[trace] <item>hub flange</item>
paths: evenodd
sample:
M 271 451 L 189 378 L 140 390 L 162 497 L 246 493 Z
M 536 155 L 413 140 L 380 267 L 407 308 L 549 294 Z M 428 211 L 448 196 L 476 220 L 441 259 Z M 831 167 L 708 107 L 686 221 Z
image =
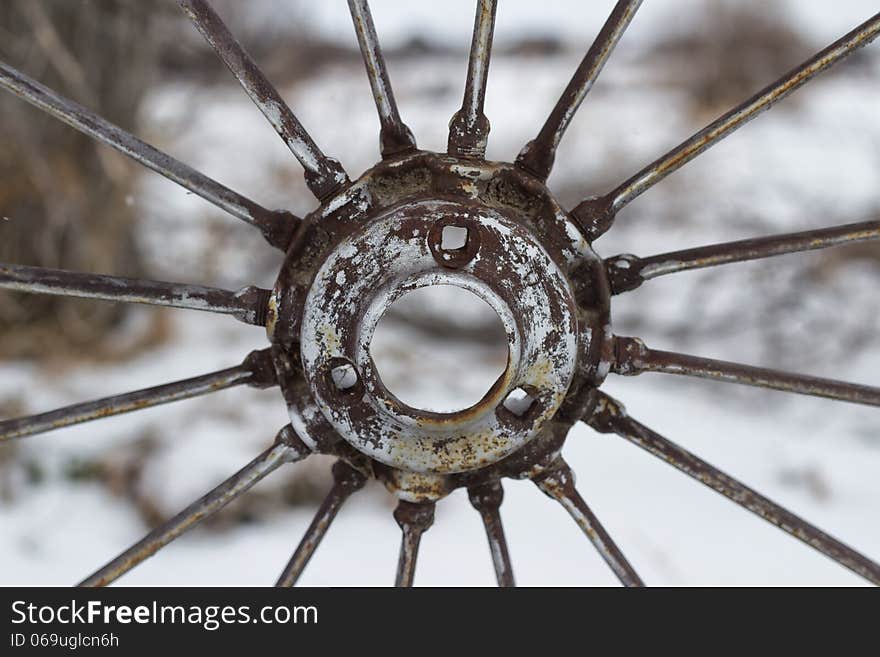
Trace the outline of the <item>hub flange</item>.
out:
M 553 421 L 568 397 L 600 383 L 606 372 L 610 345 L 607 280 L 600 259 L 543 185 L 509 165 L 472 162 L 421 152 L 379 164 L 307 217 L 275 286 L 268 325 L 293 425 L 305 441 L 326 452 L 328 444 L 340 439 L 379 464 L 404 472 L 437 475 L 474 472 L 503 460 L 533 441 Z M 409 407 L 384 387 L 369 352 L 373 332 L 384 311 L 400 296 L 421 287 L 439 284 L 460 286 L 482 298 L 500 317 L 508 335 L 509 356 L 506 370 L 480 402 L 456 413 L 437 413 Z

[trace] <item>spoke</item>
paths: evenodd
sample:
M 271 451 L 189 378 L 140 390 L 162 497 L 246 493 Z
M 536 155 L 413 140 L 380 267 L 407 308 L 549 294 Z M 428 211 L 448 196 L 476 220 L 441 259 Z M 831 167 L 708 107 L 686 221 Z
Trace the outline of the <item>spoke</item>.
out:
M 485 95 L 491 54 L 497 4 L 497 0 L 477 0 L 476 14 L 463 101 L 461 109 L 451 119 L 448 143 L 448 154 L 459 157 L 477 159 L 482 159 L 485 153 L 490 125 L 484 113 Z
M 153 281 L 74 272 L 61 270 L 0 263 L 0 288 L 21 292 L 95 299 L 118 302 L 157 305 L 231 315 L 242 322 L 253 325 L 265 325 L 269 291 L 254 287 L 246 287 L 236 292 L 195 285 Z
M 540 489 L 551 498 L 556 500 L 565 508 L 624 586 L 631 587 L 643 587 L 644 583 L 575 488 L 575 477 L 569 466 L 559 456 L 556 461 L 545 471 L 533 479 Z
M 351 494 L 363 487 L 366 482 L 366 477 L 358 471 L 342 461 L 337 461 L 332 468 L 334 479 L 334 484 L 331 490 L 321 505 L 289 562 L 276 583 L 277 587 L 291 587 L 295 585 L 326 533 L 341 507 Z
M 374 99 L 380 120 L 380 140 L 382 157 L 387 157 L 401 152 L 416 149 L 416 143 L 412 133 L 401 119 L 394 96 L 387 68 L 380 47 L 375 27 L 367 0 L 348 0 L 349 6 L 359 45 L 366 68 Z
M 240 195 L 107 121 L 74 102 L 63 97 L 13 68 L 0 61 L 0 86 L 85 134 L 112 147 L 143 165 L 207 200 L 234 216 L 258 228 L 270 244 L 285 251 L 299 222 L 287 212 L 273 212 Z
M 326 156 L 318 147 L 277 91 L 233 36 L 207 0 L 177 0 L 182 9 L 238 80 L 245 91 L 272 125 L 304 168 L 306 180 L 311 190 L 319 200 L 325 199 L 349 180 L 340 163 Z
M 880 388 L 751 366 L 738 363 L 716 360 L 672 352 L 650 349 L 638 338 L 616 337 L 615 342 L 615 362 L 612 367 L 613 372 L 624 375 L 636 375 L 646 372 L 656 372 L 701 378 L 730 383 L 734 383 L 873 406 L 880 406 Z
M 422 534 L 430 528 L 434 520 L 434 502 L 414 503 L 401 500 L 394 513 L 394 517 L 402 531 L 402 538 L 395 584 L 398 587 L 412 587 L 413 583 L 419 547 Z
M 239 385 L 248 385 L 256 387 L 267 387 L 275 384 L 275 375 L 268 350 L 252 352 L 241 365 L 198 377 L 69 406 L 40 414 L 0 421 L 0 443 L 10 440 L 38 434 L 82 423 L 149 408 L 168 403 L 208 394 Z
M 542 180 L 546 180 L 552 170 L 557 148 L 572 119 L 598 77 L 614 49 L 628 27 L 643 0 L 619 0 L 558 101 L 536 138 L 525 147 L 517 159 L 517 164 Z
M 621 403 L 600 392 L 600 400 L 595 412 L 586 422 L 601 433 L 614 433 L 626 439 L 673 466 L 798 539 L 845 567 L 875 584 L 880 584 L 880 565 L 854 550 L 691 453 L 629 417 Z
M 468 488 L 469 499 L 474 508 L 480 513 L 485 527 L 497 581 L 499 587 L 515 587 L 515 581 L 506 539 L 500 515 L 500 506 L 503 499 L 503 489 L 499 480 Z
M 300 461 L 310 454 L 309 450 L 296 435 L 289 424 L 279 432 L 274 445 L 235 474 L 171 519 L 152 531 L 137 543 L 80 583 L 79 586 L 94 587 L 108 585 L 154 554 L 160 549 L 244 493 L 267 475 L 285 463 Z
M 645 258 L 624 254 L 609 258 L 606 263 L 613 292 L 617 294 L 634 289 L 648 279 L 678 272 L 777 256 L 791 253 L 822 249 L 850 243 L 880 239 L 880 221 L 875 220 L 835 227 L 736 241 L 661 254 Z
M 809 81 L 814 77 L 869 43 L 880 34 L 880 14 L 876 14 L 837 41 L 721 117 L 646 167 L 605 196 L 585 200 L 573 210 L 573 214 L 589 237 L 594 239 L 604 233 L 612 225 L 616 213 L 627 204 L 688 162 Z

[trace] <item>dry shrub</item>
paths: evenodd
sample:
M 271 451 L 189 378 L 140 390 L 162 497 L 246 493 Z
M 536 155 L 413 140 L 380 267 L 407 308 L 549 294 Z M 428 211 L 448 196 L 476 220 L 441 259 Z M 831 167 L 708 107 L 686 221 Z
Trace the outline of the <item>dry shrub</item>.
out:
M 131 197 L 137 169 L 120 155 L 5 92 L 0 98 L 0 261 L 85 271 L 139 275 L 140 266 L 133 230 L 135 215 Z M 158 22 L 165 14 L 149 3 L 130 0 L 6 0 L 0 4 L 0 56 L 3 60 L 128 130 L 134 130 L 138 108 L 153 79 L 160 32 Z M 108 332 L 122 320 L 125 309 L 117 305 L 56 297 L 0 293 L 0 357 L 37 357 L 67 353 L 87 353 L 97 348 Z
M 737 104 L 803 61 L 817 50 L 817 45 L 806 43 L 791 23 L 791 16 L 778 7 L 754 0 L 725 1 L 709 3 L 701 7 L 700 29 L 687 28 L 687 32 L 664 41 L 650 54 L 651 58 L 661 61 L 663 70 L 671 76 L 674 84 L 686 84 L 694 99 L 696 112 L 715 115 Z

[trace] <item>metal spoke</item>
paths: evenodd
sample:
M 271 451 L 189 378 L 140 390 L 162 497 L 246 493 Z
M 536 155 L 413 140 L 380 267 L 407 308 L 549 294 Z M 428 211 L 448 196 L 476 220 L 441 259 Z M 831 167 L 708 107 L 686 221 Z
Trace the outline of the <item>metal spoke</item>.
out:
M 394 517 L 402 531 L 402 538 L 395 584 L 398 587 L 412 587 L 413 583 L 419 547 L 422 534 L 429 529 L 433 523 L 435 506 L 433 502 L 413 503 L 401 500 L 394 512 Z
M 880 406 L 880 388 L 757 367 L 731 362 L 698 357 L 679 353 L 650 349 L 638 338 L 616 337 L 615 342 L 615 363 L 611 366 L 614 373 L 625 375 L 636 375 L 646 372 L 657 372 L 695 377 L 740 384 L 873 406 Z
M 21 292 L 95 299 L 118 302 L 157 305 L 231 315 L 242 322 L 253 325 L 265 325 L 267 303 L 271 291 L 249 286 L 235 292 L 214 288 L 195 285 L 144 280 L 74 272 L 63 270 L 0 263 L 0 288 Z
M 291 426 L 287 425 L 276 437 L 275 444 L 235 474 L 171 519 L 155 529 L 134 545 L 80 583 L 79 586 L 94 587 L 108 585 L 155 553 L 160 549 L 241 495 L 266 476 L 285 463 L 300 461 L 310 454 L 308 447 L 298 438 Z
M 227 28 L 207 0 L 177 0 L 185 13 L 239 81 L 244 90 L 272 125 L 304 168 L 306 181 L 313 194 L 320 200 L 325 199 L 348 181 L 348 177 L 338 161 L 328 157 L 322 152 L 282 98 Z
M 880 14 L 876 14 L 840 39 L 689 138 L 624 182 L 605 196 L 587 199 L 574 209 L 573 213 L 588 236 L 594 239 L 604 233 L 613 223 L 615 214 L 623 207 L 673 172 L 794 91 L 817 75 L 869 43 L 880 34 Z
M 233 216 L 255 226 L 261 231 L 268 242 L 279 249 L 286 250 L 298 222 L 294 216 L 285 212 L 273 212 L 240 195 L 134 136 L 70 100 L 65 98 L 4 63 L 0 62 L 0 86 L 87 135 L 112 147 L 136 161 L 216 205 Z
M 517 159 L 517 165 L 545 181 L 552 169 L 558 145 L 575 114 L 592 87 L 614 49 L 635 15 L 643 0 L 619 0 L 544 124 L 536 139 L 527 144 Z
M 375 27 L 367 0 L 348 0 L 349 6 L 359 45 L 366 68 L 374 99 L 380 120 L 380 141 L 382 157 L 387 157 L 401 152 L 416 149 L 416 143 L 411 130 L 405 125 L 400 116 L 394 96 L 389 76 L 379 43 Z
M 497 0 L 477 0 L 476 14 L 463 101 L 461 109 L 451 119 L 448 143 L 448 153 L 455 156 L 474 159 L 482 159 L 485 154 L 490 125 L 484 113 L 485 95 L 491 54 L 497 4 Z
M 256 387 L 266 387 L 275 384 L 275 375 L 268 350 L 254 351 L 239 366 L 176 382 L 69 406 L 40 414 L 0 421 L 0 442 L 38 434 L 82 423 L 149 408 L 168 403 L 208 394 L 239 385 L 248 385 Z
M 552 465 L 533 480 L 543 492 L 560 503 L 565 508 L 624 586 L 631 587 L 643 587 L 644 583 L 575 488 L 575 479 L 574 474 L 562 458 L 558 457 Z
M 470 501 L 474 508 L 480 513 L 485 527 L 497 580 L 499 587 L 515 587 L 515 581 L 506 539 L 500 515 L 500 506 L 503 499 L 503 489 L 499 481 L 493 481 L 481 485 L 469 487 L 468 492 Z
M 277 587 L 291 587 L 295 585 L 326 533 L 341 507 L 351 494 L 363 487 L 367 480 L 366 476 L 342 461 L 337 461 L 332 468 L 334 484 L 329 493 L 322 503 L 290 560 L 276 583 Z
M 630 441 L 724 496 L 822 553 L 838 563 L 875 584 L 880 584 L 880 565 L 854 550 L 691 453 L 629 417 L 625 409 L 619 402 L 600 392 L 599 404 L 591 417 L 585 418 L 590 426 L 602 433 L 614 433 Z
M 880 239 L 880 219 L 834 227 L 730 242 L 666 253 L 644 258 L 628 254 L 619 255 L 606 259 L 606 265 L 614 294 L 635 289 L 647 279 L 683 271 L 771 257 L 791 253 L 822 249 L 850 243 Z

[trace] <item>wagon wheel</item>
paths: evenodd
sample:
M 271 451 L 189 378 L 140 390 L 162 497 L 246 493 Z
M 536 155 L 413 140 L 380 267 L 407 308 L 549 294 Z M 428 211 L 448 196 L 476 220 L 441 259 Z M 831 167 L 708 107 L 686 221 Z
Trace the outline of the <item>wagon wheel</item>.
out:
M 111 583 L 278 468 L 316 453 L 335 455 L 334 484 L 279 579 L 283 587 L 295 584 L 346 498 L 376 477 L 400 499 L 394 516 L 403 531 L 396 584 L 412 585 L 421 536 L 432 525 L 435 503 L 457 488 L 464 488 L 484 521 L 499 586 L 513 586 L 514 576 L 499 513 L 503 478 L 528 478 L 566 509 L 623 584 L 636 587 L 643 582 L 574 486 L 574 475 L 559 453 L 570 428 L 577 421 L 628 440 L 873 583 L 880 584 L 879 565 L 627 415 L 623 406 L 600 389 L 607 376 L 656 372 L 704 378 L 876 406 L 880 404 L 880 389 L 649 348 L 640 340 L 611 333 L 611 299 L 653 278 L 683 271 L 880 238 L 880 221 L 712 245 L 646 257 L 624 254 L 601 259 L 592 247 L 628 203 L 787 95 L 879 35 L 879 13 L 602 196 L 585 199 L 571 211 L 561 207 L 545 185 L 563 134 L 639 7 L 640 0 L 619 0 L 535 139 L 526 145 L 513 165 L 484 160 L 489 123 L 483 111 L 497 0 L 478 1 L 463 103 L 451 121 L 447 154 L 422 151 L 399 114 L 366 0 L 348 0 L 380 120 L 381 161 L 353 183 L 337 161 L 326 156 L 205 0 L 178 0 L 181 6 L 301 163 L 319 206 L 302 220 L 285 210 L 271 211 L 225 187 L 4 64 L 0 64 L 0 84 L 23 99 L 118 150 L 260 230 L 270 244 L 287 254 L 273 290 L 246 287 L 237 292 L 183 284 L 126 279 L 15 265 L 0 265 L 0 287 L 19 291 L 161 305 L 225 314 L 266 329 L 270 346 L 224 371 L 0 423 L 0 440 L 5 441 L 241 385 L 280 388 L 291 419 L 267 449 L 244 468 L 84 580 L 86 586 Z M 499 314 L 508 334 L 508 367 L 480 402 L 458 413 L 435 413 L 407 406 L 384 387 L 370 355 L 370 340 L 383 311 L 405 292 L 436 284 L 455 285 L 477 294 Z

